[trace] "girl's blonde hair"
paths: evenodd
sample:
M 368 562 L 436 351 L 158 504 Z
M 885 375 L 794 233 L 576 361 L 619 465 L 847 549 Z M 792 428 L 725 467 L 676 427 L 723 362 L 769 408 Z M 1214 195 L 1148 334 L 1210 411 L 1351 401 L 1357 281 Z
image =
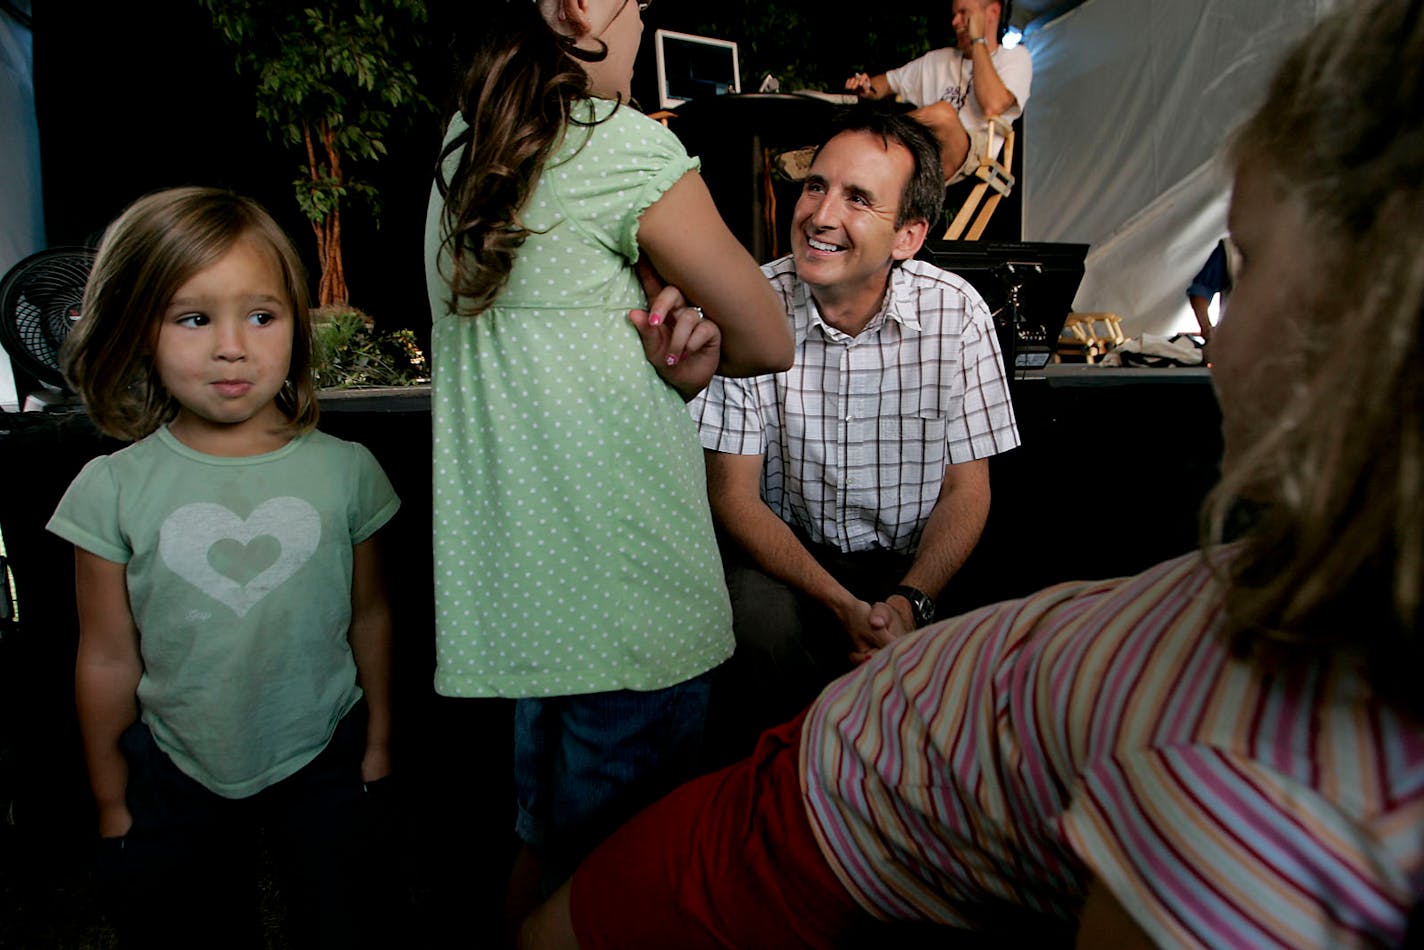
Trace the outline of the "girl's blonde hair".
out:
M 1280 341 L 1304 367 L 1285 406 L 1253 407 L 1274 417 L 1273 425 L 1226 474 L 1203 510 L 1208 541 L 1222 541 L 1241 499 L 1250 499 L 1255 517 L 1229 570 L 1227 634 L 1241 653 L 1279 662 L 1344 652 L 1363 664 L 1376 688 L 1403 708 L 1424 715 L 1424 699 L 1413 682 L 1421 668 L 1421 585 L 1424 579 L 1424 253 L 1424 1 L 1368 0 L 1339 8 L 1293 49 L 1276 76 L 1264 103 L 1236 134 L 1231 153 L 1238 168 L 1250 164 L 1307 210 L 1315 282 L 1299 289 L 1298 339 Z
M 273 250 L 294 315 L 292 355 L 287 380 L 276 400 L 296 433 L 314 428 L 320 411 L 312 371 L 312 335 L 306 274 L 299 256 L 285 232 L 257 202 L 222 189 L 185 186 L 149 194 L 131 204 L 106 229 L 84 291 L 81 317 L 62 345 L 61 358 L 66 375 L 101 432 L 129 442 L 144 437 L 173 419 L 179 407 L 158 379 L 153 360 L 159 322 L 176 291 L 193 276 L 215 262 L 242 238 L 254 237 Z

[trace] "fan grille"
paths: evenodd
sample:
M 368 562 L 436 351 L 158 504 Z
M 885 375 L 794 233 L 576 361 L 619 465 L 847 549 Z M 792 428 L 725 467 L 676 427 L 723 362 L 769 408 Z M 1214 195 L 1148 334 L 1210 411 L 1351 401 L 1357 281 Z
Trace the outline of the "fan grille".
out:
M 65 391 L 69 388 L 63 377 L 59 359 L 60 346 L 80 315 L 84 288 L 94 257 L 92 248 L 51 248 L 31 256 L 15 265 L 0 286 L 0 339 L 13 360 L 43 384 Z

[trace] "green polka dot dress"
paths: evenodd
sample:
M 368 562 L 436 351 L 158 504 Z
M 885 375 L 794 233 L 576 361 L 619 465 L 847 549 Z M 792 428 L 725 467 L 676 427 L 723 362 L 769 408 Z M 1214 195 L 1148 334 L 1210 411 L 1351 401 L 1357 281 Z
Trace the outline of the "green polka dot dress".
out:
M 669 130 L 632 109 L 593 99 L 574 113 L 599 122 L 589 127 L 572 125 L 525 210 L 524 221 L 534 232 L 520 251 L 509 282 L 494 307 L 473 318 L 453 314 L 438 258 L 440 199 L 433 191 L 426 229 L 427 279 L 432 308 L 433 523 L 436 614 L 436 690 L 444 695 L 526 697 L 668 687 L 714 667 L 732 653 L 731 614 L 707 504 L 701 448 L 683 401 L 648 365 L 626 311 L 647 305 L 633 270 L 639 214 L 696 164 Z M 449 135 L 465 129 L 457 116 Z

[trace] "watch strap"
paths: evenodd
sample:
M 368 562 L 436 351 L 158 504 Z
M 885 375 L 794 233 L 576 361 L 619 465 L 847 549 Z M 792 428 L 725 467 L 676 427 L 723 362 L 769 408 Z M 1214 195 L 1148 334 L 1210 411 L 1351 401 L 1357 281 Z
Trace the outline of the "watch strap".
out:
M 922 627 L 933 621 L 935 612 L 935 605 L 932 599 L 924 592 L 910 585 L 898 585 L 892 593 L 904 597 L 911 606 L 917 628 Z

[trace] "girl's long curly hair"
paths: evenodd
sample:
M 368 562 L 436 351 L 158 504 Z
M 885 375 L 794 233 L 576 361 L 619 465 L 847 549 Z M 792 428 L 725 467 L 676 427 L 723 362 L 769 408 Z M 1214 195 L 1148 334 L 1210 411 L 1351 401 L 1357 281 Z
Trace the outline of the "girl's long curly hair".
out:
M 538 183 L 540 174 L 571 121 L 572 103 L 590 95 L 590 81 L 580 63 L 601 61 L 607 47 L 592 52 L 576 47 L 572 38 L 556 33 L 545 20 L 541 7 L 550 0 L 494 0 L 481 8 L 480 42 L 462 82 L 457 106 L 468 128 L 442 148 L 436 168 L 436 186 L 444 201 L 442 258 L 451 262 L 450 284 L 454 307 L 471 316 L 488 308 L 506 284 L 518 251 L 531 232 L 520 222 L 520 212 Z M 452 154 L 460 155 L 447 182 L 443 165 Z
M 1276 75 L 1264 103 L 1236 134 L 1231 151 L 1238 168 L 1249 163 L 1267 170 L 1273 184 L 1308 208 L 1317 279 L 1301 291 L 1300 332 L 1281 345 L 1295 348 L 1303 370 L 1284 406 L 1256 408 L 1273 414 L 1273 425 L 1224 476 L 1203 510 L 1207 541 L 1220 542 L 1243 498 L 1258 512 L 1226 577 L 1227 634 L 1239 653 L 1278 664 L 1344 653 L 1360 663 L 1376 689 L 1399 708 L 1424 717 L 1424 695 L 1415 684 L 1424 655 L 1420 640 L 1424 575 L 1424 253 L 1424 1 L 1366 0 L 1339 8 L 1295 47 Z

